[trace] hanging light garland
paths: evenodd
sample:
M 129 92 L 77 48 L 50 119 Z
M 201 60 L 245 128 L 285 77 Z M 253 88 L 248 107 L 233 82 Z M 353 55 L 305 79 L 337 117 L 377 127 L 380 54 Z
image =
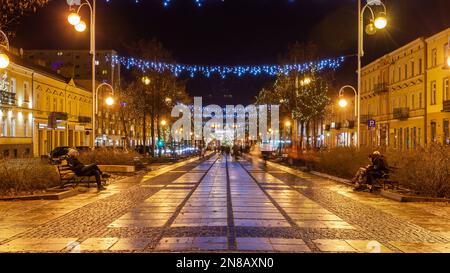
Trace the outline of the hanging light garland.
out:
M 196 6 L 200 7 L 203 5 L 203 1 L 205 0 L 193 0 Z M 168 7 L 170 4 L 172 0 L 162 0 L 162 3 L 164 7 Z M 141 1 L 139 0 L 134 0 L 135 3 L 139 3 Z M 106 0 L 107 3 L 109 3 L 113 0 Z
M 291 72 L 297 72 L 302 73 L 313 70 L 318 71 L 329 69 L 335 70 L 340 67 L 346 57 L 330 58 L 307 63 L 297 64 L 275 65 L 250 65 L 232 66 L 210 65 L 192 65 L 178 64 L 159 62 L 154 62 L 136 58 L 113 55 L 111 60 L 113 64 L 118 64 L 127 69 L 138 69 L 144 72 L 150 70 L 154 70 L 160 72 L 169 71 L 176 76 L 187 74 L 191 77 L 198 75 L 202 75 L 206 77 L 217 74 L 224 78 L 231 75 L 237 76 L 250 75 L 254 76 L 263 75 L 275 76 L 282 74 L 288 75 Z

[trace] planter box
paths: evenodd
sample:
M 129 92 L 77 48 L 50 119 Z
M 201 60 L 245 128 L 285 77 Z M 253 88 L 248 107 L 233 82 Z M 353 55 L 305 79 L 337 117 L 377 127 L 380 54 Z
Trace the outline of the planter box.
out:
M 80 192 L 76 189 L 72 189 L 70 190 L 60 190 L 56 191 L 56 189 L 53 193 L 49 193 L 37 195 L 28 195 L 9 197 L 0 198 L 0 200 L 4 201 L 25 200 L 60 200 L 77 195 Z
M 99 167 L 103 172 L 116 173 L 134 173 L 135 171 L 135 166 L 123 165 L 99 165 Z
M 450 199 L 443 198 L 439 198 L 427 197 L 410 195 L 406 195 L 399 193 L 382 190 L 381 189 L 380 194 L 380 195 L 386 198 L 400 202 L 450 202 Z

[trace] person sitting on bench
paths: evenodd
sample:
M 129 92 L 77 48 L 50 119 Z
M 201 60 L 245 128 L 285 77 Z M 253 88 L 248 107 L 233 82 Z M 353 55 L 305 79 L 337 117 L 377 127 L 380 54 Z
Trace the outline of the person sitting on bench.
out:
M 383 155 L 378 151 L 374 151 L 369 157 L 371 164 L 364 168 L 360 168 L 353 180 L 355 182 L 355 186 L 354 190 L 358 191 L 359 190 L 364 190 L 368 186 L 372 187 L 379 178 L 383 177 L 383 175 L 389 173 L 389 169 L 385 159 Z
M 78 176 L 95 176 L 98 190 L 105 190 L 106 188 L 102 186 L 101 179 L 101 177 L 105 178 L 109 178 L 111 176 L 110 175 L 102 172 L 97 165 L 98 164 L 93 164 L 85 165 L 76 157 L 80 156 L 78 151 L 74 149 L 70 149 L 67 155 L 68 155 L 67 160 L 68 164 L 73 172 Z

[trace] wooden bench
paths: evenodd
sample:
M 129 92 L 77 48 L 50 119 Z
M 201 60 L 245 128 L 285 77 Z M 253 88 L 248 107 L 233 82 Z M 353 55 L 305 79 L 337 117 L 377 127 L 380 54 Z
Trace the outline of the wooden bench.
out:
M 72 184 L 74 185 L 73 188 L 77 187 L 80 183 L 87 183 L 89 189 L 90 187 L 90 183 L 94 183 L 96 184 L 95 176 L 79 176 L 77 175 L 72 171 L 70 166 L 64 161 L 63 160 L 62 164 L 58 165 L 57 166 L 58 173 L 60 178 L 61 186 L 59 187 L 63 188 L 67 185 Z M 102 184 L 104 185 L 106 184 L 106 180 L 102 179 Z

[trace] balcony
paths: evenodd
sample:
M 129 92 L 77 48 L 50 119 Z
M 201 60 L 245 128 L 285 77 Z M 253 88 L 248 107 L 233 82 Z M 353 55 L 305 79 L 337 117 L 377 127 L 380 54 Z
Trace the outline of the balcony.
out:
M 6 91 L 0 91 L 0 104 L 9 105 L 15 105 L 16 103 L 16 93 L 14 93 Z
M 450 100 L 447 100 L 443 102 L 443 112 L 450 112 Z
M 67 121 L 68 119 L 68 113 L 64 112 L 50 112 L 50 117 L 53 118 L 58 121 Z
M 409 108 L 394 108 L 393 115 L 394 119 L 405 120 L 409 118 Z
M 360 118 L 360 124 L 367 124 L 369 120 L 373 119 L 373 116 L 371 115 L 361 115 Z
M 91 117 L 85 116 L 79 116 L 78 118 L 78 122 L 81 123 L 91 123 L 92 119 Z
M 353 120 L 346 120 L 344 124 L 344 128 L 353 129 L 355 126 L 355 121 Z
M 374 85 L 373 90 L 374 94 L 380 94 L 388 92 L 389 88 L 387 83 L 379 83 Z

